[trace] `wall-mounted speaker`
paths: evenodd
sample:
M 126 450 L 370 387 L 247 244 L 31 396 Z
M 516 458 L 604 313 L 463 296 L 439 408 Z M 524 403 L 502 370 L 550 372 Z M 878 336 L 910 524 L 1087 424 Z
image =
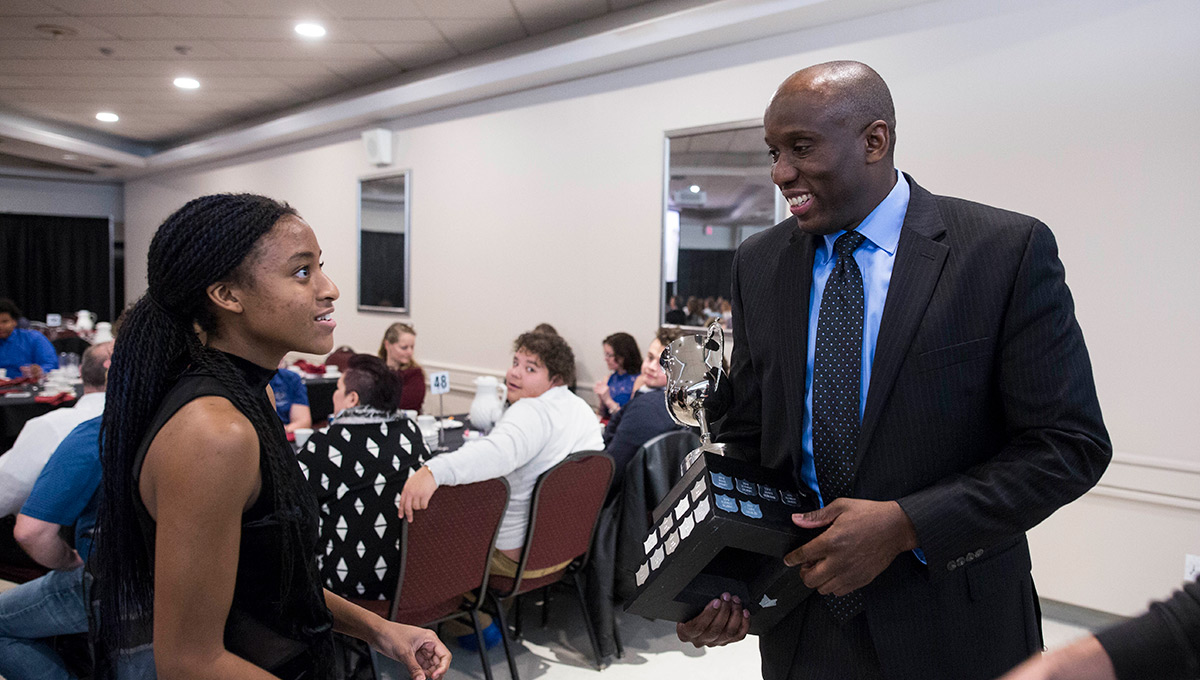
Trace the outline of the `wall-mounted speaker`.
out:
M 366 154 L 369 162 L 376 166 L 384 166 L 391 165 L 393 161 L 393 155 L 392 134 L 390 130 L 379 128 L 363 131 L 362 137 Z

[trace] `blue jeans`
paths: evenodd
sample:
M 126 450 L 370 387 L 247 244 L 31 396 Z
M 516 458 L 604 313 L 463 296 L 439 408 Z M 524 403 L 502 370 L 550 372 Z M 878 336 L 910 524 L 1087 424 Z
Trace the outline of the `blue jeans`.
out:
M 0 675 L 9 680 L 56 680 L 73 678 L 58 655 L 44 639 L 58 635 L 88 632 L 88 620 L 83 567 L 68 571 L 53 571 L 37 579 L 17 586 L 0 594 Z

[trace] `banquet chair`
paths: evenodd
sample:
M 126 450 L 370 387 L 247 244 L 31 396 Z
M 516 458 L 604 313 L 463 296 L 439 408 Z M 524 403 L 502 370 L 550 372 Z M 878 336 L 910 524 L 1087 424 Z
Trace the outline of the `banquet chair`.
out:
M 349 359 L 356 353 L 351 347 L 344 345 L 338 347 L 328 356 L 324 362 L 326 366 L 336 366 L 342 372 L 346 372 Z
M 465 485 L 441 487 L 432 497 L 427 508 L 417 513 L 412 524 L 401 519 L 400 544 L 400 567 L 395 596 L 390 600 L 369 600 L 349 598 L 353 602 L 390 620 L 412 625 L 427 627 L 452 619 L 469 618 L 475 633 L 485 677 L 490 680 L 492 676 L 478 616 L 488 582 L 490 558 L 500 523 L 508 503 L 508 483 L 503 477 Z
M 521 550 L 516 577 L 490 576 L 488 591 L 499 620 L 504 648 L 513 680 L 520 680 L 511 649 L 509 632 L 505 618 L 504 603 L 532 591 L 544 588 L 567 578 L 574 584 L 598 669 L 602 664 L 595 632 L 583 589 L 582 572 L 586 568 L 596 521 L 607 494 L 613 475 L 614 464 L 611 457 L 600 451 L 585 451 L 572 454 L 540 476 L 533 491 L 525 543 Z M 567 566 L 555 572 L 532 578 L 522 576 L 528 571 L 537 571 L 570 562 Z

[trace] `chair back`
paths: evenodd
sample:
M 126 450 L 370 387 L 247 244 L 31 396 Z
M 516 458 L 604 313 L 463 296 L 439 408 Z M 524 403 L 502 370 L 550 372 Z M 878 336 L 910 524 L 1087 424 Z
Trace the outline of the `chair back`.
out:
M 341 346 L 336 349 L 325 359 L 325 366 L 337 366 L 340 371 L 344 373 L 347 369 L 349 359 L 356 353 L 350 346 Z
M 664 499 L 671 489 L 682 477 L 682 464 L 690 452 L 700 446 L 700 438 L 690 430 L 678 430 L 659 435 L 649 440 L 636 452 L 629 465 L 640 464 L 644 471 L 645 484 L 643 486 L 646 506 L 651 510 Z
M 401 566 L 399 579 L 390 614 L 392 620 L 414 625 L 425 625 L 458 612 L 461 595 L 476 590 L 477 603 L 482 603 L 487 581 L 490 559 L 500 523 L 507 505 L 509 489 L 506 479 L 497 478 L 466 485 L 440 487 L 431 499 L 428 508 L 415 514 L 413 523 L 401 521 Z
M 630 601 L 636 592 L 635 573 L 645 556 L 642 544 L 652 524 L 652 512 L 682 477 L 681 465 L 688 453 L 700 445 L 699 437 L 689 430 L 678 430 L 659 435 L 647 441 L 632 457 L 626 467 L 617 523 L 614 552 L 615 556 L 614 593 L 619 601 Z
M 544 569 L 583 557 L 585 563 L 598 517 L 606 498 L 613 475 L 614 465 L 612 458 L 601 451 L 586 451 L 572 454 L 540 476 L 534 488 L 531 502 L 530 519 L 517 577 L 503 597 L 519 594 L 557 580 L 562 575 L 558 573 L 534 579 L 523 579 L 521 575 L 528 571 Z M 493 586 L 498 584 L 494 577 Z

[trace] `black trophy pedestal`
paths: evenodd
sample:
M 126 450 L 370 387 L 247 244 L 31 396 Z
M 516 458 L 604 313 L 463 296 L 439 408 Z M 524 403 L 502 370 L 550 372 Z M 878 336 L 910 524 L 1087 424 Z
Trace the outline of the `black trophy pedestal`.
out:
M 726 592 L 739 597 L 751 615 L 750 633 L 757 634 L 770 629 L 811 592 L 803 583 L 798 569 L 788 568 L 781 558 L 823 531 L 798 529 L 790 520 L 793 513 L 815 510 L 819 506 L 812 491 L 800 491 L 773 471 L 707 451 L 693 464 L 653 513 L 654 525 L 644 542 L 645 559 L 636 572 L 637 594 L 626 610 L 649 618 L 686 621 L 695 617 L 714 599 Z

